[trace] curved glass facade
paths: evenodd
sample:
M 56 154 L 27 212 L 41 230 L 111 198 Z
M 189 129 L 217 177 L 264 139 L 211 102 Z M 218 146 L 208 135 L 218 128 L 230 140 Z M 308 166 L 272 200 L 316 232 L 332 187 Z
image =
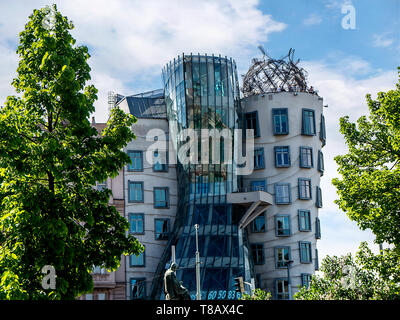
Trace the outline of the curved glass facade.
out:
M 201 268 L 201 287 L 202 299 L 237 299 L 234 284 L 234 277 L 245 276 L 249 267 L 246 238 L 237 225 L 243 213 L 241 209 L 226 202 L 226 193 L 237 191 L 238 182 L 232 153 L 227 155 L 233 159 L 226 159 L 224 139 L 220 137 L 213 141 L 209 140 L 209 151 L 213 144 L 220 149 L 221 163 L 215 164 L 210 160 L 208 164 L 200 158 L 208 151 L 203 149 L 200 140 L 196 147 L 197 155 L 188 163 L 177 162 L 178 194 L 178 210 L 172 238 L 160 262 L 159 275 L 168 267 L 171 258 L 170 251 L 171 244 L 176 246 L 176 261 L 179 266 L 177 276 L 189 290 L 194 300 L 196 295 L 195 261 L 196 242 L 194 225 L 198 223 L 199 245 Z M 167 64 L 163 71 L 164 92 L 171 138 L 176 152 L 187 142 L 186 137 L 180 135 L 187 129 L 193 129 L 201 138 L 201 129 L 227 129 L 233 142 L 234 129 L 240 129 L 240 108 L 238 78 L 235 62 L 231 59 L 216 56 L 198 55 L 185 55 Z M 153 285 L 153 298 L 162 297 L 162 286 Z

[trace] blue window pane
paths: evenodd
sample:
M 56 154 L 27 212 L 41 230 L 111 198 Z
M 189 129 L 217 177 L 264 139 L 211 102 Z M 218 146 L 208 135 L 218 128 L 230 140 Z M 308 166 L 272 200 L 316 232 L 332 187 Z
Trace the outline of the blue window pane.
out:
M 144 252 L 140 253 L 138 254 L 140 255 L 131 255 L 130 258 L 130 264 L 132 267 L 137 266 L 144 266 Z
M 143 183 L 141 182 L 129 182 L 129 201 L 134 202 L 142 202 L 143 200 Z
M 290 184 L 275 184 L 275 200 L 276 204 L 288 204 L 291 202 L 290 189 Z
M 311 243 L 309 242 L 300 242 L 300 262 L 303 263 L 311 263 L 312 258 L 311 255 Z
M 128 171 L 141 171 L 143 170 L 142 151 L 128 151 L 128 154 L 130 158 L 132 163 L 129 165 L 128 166 Z
M 300 167 L 305 168 L 312 168 L 313 166 L 313 161 L 312 148 L 308 147 L 300 147 Z
M 130 228 L 130 232 L 133 233 L 143 233 L 144 231 L 144 215 L 142 214 L 129 214 Z
M 278 247 L 280 248 L 275 248 L 275 252 L 276 268 L 283 268 L 287 267 L 287 263 L 290 259 L 290 247 Z
M 265 219 L 265 215 L 263 212 L 262 214 L 256 217 L 252 222 L 252 232 L 265 232 L 266 230 Z
M 245 116 L 245 121 L 246 129 L 253 129 L 254 131 L 254 136 L 259 138 L 260 134 L 258 120 L 258 115 L 257 111 L 253 111 L 255 112 L 246 113 Z
M 322 208 L 322 195 L 321 188 L 317 186 L 316 189 L 316 205 L 318 208 Z
M 251 184 L 251 190 L 254 191 L 266 191 L 266 185 L 265 180 L 261 180 L 257 181 L 252 181 Z
M 298 181 L 298 185 L 299 199 L 306 200 L 311 199 L 312 197 L 311 180 L 309 179 L 299 178 Z
M 278 147 L 274 147 L 275 155 L 275 163 L 276 167 L 286 167 L 290 166 L 290 150 L 289 146 L 280 146 Z
M 259 148 L 254 150 L 254 169 L 260 169 L 264 168 L 264 150 L 263 148 Z
M 275 280 L 275 285 L 276 299 L 281 300 L 285 300 L 289 299 L 289 285 L 287 280 L 285 279 L 279 279 Z
M 302 134 L 307 135 L 315 135 L 316 132 L 315 127 L 315 121 L 314 112 L 313 110 L 303 109 L 302 114 Z
M 275 135 L 282 134 L 287 134 L 289 133 L 288 122 L 288 113 L 287 109 L 273 109 L 273 119 L 274 133 Z
M 131 299 L 133 300 L 140 299 L 144 299 L 146 295 L 145 292 L 145 279 L 143 278 L 134 278 L 130 280 L 131 290 Z
M 323 115 L 321 113 L 320 128 L 320 139 L 322 142 L 322 146 L 324 146 L 326 142 L 326 134 L 325 119 Z
M 318 154 L 318 171 L 321 172 L 322 175 L 324 171 L 324 161 L 323 154 L 319 149 Z
M 155 219 L 155 239 L 158 240 L 168 240 L 169 236 L 169 219 Z
M 275 221 L 276 235 L 279 236 L 289 236 L 291 232 L 290 227 L 290 217 L 287 215 L 278 215 L 280 216 L 275 216 Z
M 311 229 L 311 222 L 310 211 L 308 210 L 299 210 L 299 230 L 302 231 L 310 231 Z
M 321 237 L 320 221 L 321 220 L 317 217 L 316 216 L 316 221 L 315 226 L 316 230 L 315 231 L 315 235 L 316 239 L 320 239 Z
M 310 274 L 301 274 L 302 284 L 302 286 L 304 286 L 308 288 L 310 286 L 311 280 L 312 275 Z
M 164 208 L 168 207 L 169 203 L 168 198 L 168 189 L 166 188 L 154 188 L 154 206 L 157 208 Z

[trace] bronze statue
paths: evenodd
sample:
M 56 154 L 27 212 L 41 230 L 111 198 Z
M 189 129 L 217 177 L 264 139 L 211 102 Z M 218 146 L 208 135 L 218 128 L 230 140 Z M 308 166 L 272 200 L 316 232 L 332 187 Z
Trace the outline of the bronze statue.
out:
M 176 263 L 172 263 L 169 269 L 165 272 L 164 277 L 164 285 L 165 299 L 168 300 L 191 300 L 190 295 L 188 291 L 185 287 L 182 286 L 182 282 L 178 282 L 175 272 L 178 268 L 178 266 Z

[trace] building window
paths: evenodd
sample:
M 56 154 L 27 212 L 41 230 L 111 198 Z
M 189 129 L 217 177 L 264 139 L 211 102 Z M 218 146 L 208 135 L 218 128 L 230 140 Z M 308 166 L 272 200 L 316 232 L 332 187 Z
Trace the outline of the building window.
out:
M 155 219 L 155 240 L 168 240 L 169 236 L 169 231 L 170 233 L 169 226 L 169 219 Z
M 138 254 L 140 255 L 133 255 L 135 254 L 130 255 L 130 267 L 144 267 L 145 265 L 145 252 L 142 252 Z
M 316 239 L 321 239 L 321 233 L 320 224 L 320 220 L 317 216 L 316 218 L 315 227 L 316 228 L 315 235 Z
M 93 270 L 92 273 L 95 274 L 107 274 L 107 270 L 106 269 L 101 267 L 102 266 L 93 266 Z
M 258 148 L 254 149 L 254 169 L 263 169 L 264 167 L 264 148 Z
M 280 184 L 275 184 L 275 203 L 278 204 L 290 204 L 291 202 L 291 193 L 290 184 L 286 183 L 278 183 Z
M 129 181 L 128 184 L 128 193 L 129 199 L 127 200 L 131 203 L 138 202 L 142 202 L 144 201 L 143 192 L 143 182 L 139 182 Z
M 107 189 L 107 182 L 106 180 L 102 182 L 97 182 L 96 184 L 96 188 L 98 191 L 102 191 L 106 189 Z
M 318 249 L 315 249 L 315 270 L 318 271 L 319 269 L 319 262 L 318 253 Z
M 316 134 L 315 123 L 315 114 L 314 110 L 307 109 L 303 109 L 302 112 L 302 134 L 305 135 L 314 135 Z
M 311 243 L 312 242 L 304 242 L 300 241 L 299 243 L 300 251 L 300 262 L 303 263 L 310 263 L 312 262 Z
M 288 280 L 286 279 L 276 279 L 275 282 L 275 287 L 276 299 L 279 300 L 288 300 L 289 298 L 289 287 Z
M 253 259 L 255 265 L 259 265 L 264 264 L 264 249 L 263 244 L 251 244 L 251 251 Z
M 282 109 L 272 109 L 273 119 L 274 136 L 275 135 L 281 135 L 288 134 L 289 132 L 288 111 L 287 107 Z
M 291 232 L 290 221 L 290 216 L 288 215 L 276 215 L 275 218 L 275 230 L 276 236 L 290 236 Z
M 275 248 L 275 264 L 276 268 L 286 268 L 287 266 L 287 262 L 291 260 L 291 258 L 290 247 L 279 247 Z
M 322 195 L 321 188 L 317 186 L 316 189 L 316 207 L 321 208 L 322 208 Z
M 256 111 L 248 113 L 245 114 L 246 129 L 253 129 L 254 131 L 254 137 L 259 137 L 260 135 L 258 120 L 258 112 Z
M 93 294 L 86 294 L 85 296 L 85 300 L 93 300 Z
M 129 213 L 130 233 L 135 234 L 143 234 L 144 232 L 144 214 L 140 213 Z
M 322 151 L 319 150 L 318 153 L 318 170 L 321 174 L 322 176 L 324 172 L 324 160 Z
M 168 157 L 168 153 L 166 153 L 166 158 L 164 159 L 161 157 L 158 151 L 154 151 L 153 167 L 153 171 L 158 172 L 164 172 L 168 171 L 168 166 L 167 161 Z
M 312 198 L 311 179 L 301 178 L 299 178 L 298 181 L 298 185 L 299 199 L 304 200 L 308 200 Z
M 106 300 L 106 294 L 104 293 L 98 293 L 97 296 L 97 300 Z
M 144 299 L 146 295 L 145 291 L 145 278 L 131 278 L 130 280 L 131 296 L 131 300 L 133 300 Z
M 309 210 L 298 210 L 298 217 L 299 231 L 311 231 L 311 214 Z
M 303 168 L 313 168 L 313 159 L 312 148 L 310 147 L 300 147 L 300 167 Z
M 265 213 L 262 213 L 253 220 L 251 225 L 251 229 L 253 233 L 257 233 L 266 232 Z
M 265 180 L 259 180 L 255 181 L 252 181 L 251 184 L 251 190 L 254 191 L 266 191 L 266 184 Z
M 290 150 L 289 146 L 276 146 L 278 147 L 274 147 L 275 159 L 275 166 L 278 167 L 289 167 L 290 165 Z
M 132 163 L 130 164 L 128 164 L 128 171 L 143 171 L 143 155 L 142 151 L 128 151 L 128 154 L 130 158 Z
M 312 276 L 311 274 L 307 274 L 303 273 L 302 272 L 301 277 L 302 286 L 306 286 L 305 287 L 309 288 L 311 281 Z
M 154 187 L 153 191 L 154 199 L 154 207 L 157 208 L 168 208 L 169 206 L 169 191 L 168 187 Z
M 320 140 L 322 141 L 322 145 L 323 147 L 326 143 L 326 134 L 325 119 L 323 115 L 321 113 L 320 130 Z

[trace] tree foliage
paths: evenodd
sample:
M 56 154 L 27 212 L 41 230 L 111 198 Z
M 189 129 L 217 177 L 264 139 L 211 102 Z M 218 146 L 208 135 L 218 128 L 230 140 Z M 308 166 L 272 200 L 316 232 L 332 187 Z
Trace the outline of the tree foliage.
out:
M 356 123 L 349 122 L 349 116 L 341 117 L 340 122 L 340 131 L 344 136 L 348 149 L 348 154 L 336 156 L 335 160 L 339 166 L 338 171 L 343 177 L 334 179 L 332 183 L 336 186 L 339 198 L 336 202 L 343 211 L 347 213 L 350 219 L 356 221 L 362 230 L 371 229 L 375 235 L 378 243 L 386 242 L 399 247 L 400 240 L 400 114 L 400 81 L 394 90 L 379 93 L 374 101 L 368 93 L 367 98 L 370 113 L 369 117 L 365 116 L 360 117 Z
M 309 287 L 303 287 L 293 296 L 297 300 L 387 300 L 400 299 L 400 255 L 397 250 L 387 249 L 376 255 L 368 248 L 367 243 L 363 242 L 360 246 L 355 258 L 350 254 L 340 257 L 334 256 L 332 257 L 328 256 L 323 259 L 321 266 L 322 276 L 313 276 Z
M 250 294 L 243 294 L 241 298 L 241 300 L 271 300 L 272 297 L 271 292 L 268 292 L 259 288 L 257 288 L 252 292 L 251 296 Z
M 0 299 L 73 299 L 81 294 L 92 290 L 93 284 L 91 273 L 94 264 L 114 271 L 119 265 L 121 254 L 137 254 L 144 248 L 133 236 L 127 235 L 128 223 L 109 202 L 111 190 L 99 191 L 92 187 L 99 181 L 103 181 L 108 177 L 115 177 L 123 166 L 130 161 L 122 149 L 134 136 L 130 128 L 136 119 L 117 108 L 112 111 L 106 127 L 100 135 L 90 124 L 89 117 L 94 110 L 93 102 L 98 98 L 95 86 L 86 84 L 90 77 L 90 68 L 87 62 L 90 56 L 86 46 L 77 46 L 70 32 L 74 25 L 54 7 L 54 19 L 52 28 L 47 28 L 43 22 L 49 14 L 49 7 L 34 11 L 20 36 L 20 43 L 17 50 L 20 59 L 16 78 L 12 83 L 18 95 L 9 97 L 0 112 Z M 44 265 L 54 266 L 57 275 L 56 290 L 44 290 L 40 284 L 44 275 L 41 270 Z

